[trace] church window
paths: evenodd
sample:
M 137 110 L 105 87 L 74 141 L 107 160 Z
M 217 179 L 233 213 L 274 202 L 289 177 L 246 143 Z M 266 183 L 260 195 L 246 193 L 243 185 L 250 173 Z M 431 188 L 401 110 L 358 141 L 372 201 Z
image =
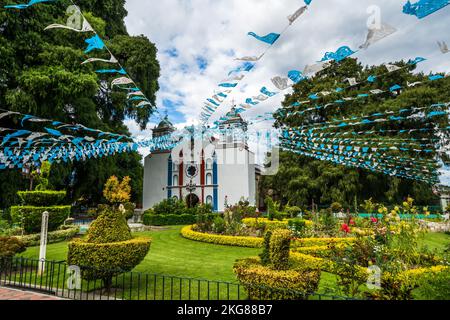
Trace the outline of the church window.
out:
M 212 170 L 213 163 L 211 159 L 207 159 L 206 164 L 206 170 Z
M 206 185 L 212 185 L 212 175 L 213 174 L 210 173 L 206 174 Z
M 173 186 L 178 186 L 178 175 L 174 175 L 173 178 Z
M 213 200 L 212 196 L 210 195 L 209 194 L 206 198 L 206 204 L 212 204 Z

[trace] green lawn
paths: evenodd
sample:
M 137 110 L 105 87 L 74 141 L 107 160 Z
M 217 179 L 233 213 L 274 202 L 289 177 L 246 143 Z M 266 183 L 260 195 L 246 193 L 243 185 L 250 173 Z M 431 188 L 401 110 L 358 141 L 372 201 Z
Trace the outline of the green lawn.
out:
M 158 231 L 137 233 L 136 235 L 143 236 L 150 236 L 153 240 L 150 251 L 142 263 L 136 267 L 134 271 L 145 273 L 154 273 L 229 282 L 237 282 L 232 269 L 234 261 L 238 259 L 257 255 L 261 249 L 246 248 L 214 245 L 185 239 L 180 235 L 180 231 L 181 227 L 176 227 L 170 227 L 166 230 Z M 432 249 L 442 250 L 446 244 L 450 242 L 450 235 L 442 234 L 434 234 L 428 233 L 422 243 Z M 47 252 L 47 260 L 66 260 L 67 250 L 67 242 L 48 245 Z M 331 288 L 335 287 L 335 276 L 323 271 L 319 292 L 324 292 L 326 288 Z M 28 248 L 22 255 L 29 258 L 38 258 L 39 252 L 39 247 Z
M 215 245 L 189 240 L 181 237 L 180 232 L 181 227 L 175 226 L 163 231 L 143 232 L 134 234 L 141 236 L 148 236 L 153 239 L 149 253 L 141 264 L 136 267 L 135 271 L 145 273 L 156 273 L 160 274 L 180 276 L 232 282 L 236 281 L 232 268 L 233 264 L 236 259 L 244 258 L 257 255 L 260 251 L 259 249 Z M 67 241 L 55 244 L 49 244 L 47 250 L 47 260 L 65 260 L 67 255 Z M 22 256 L 29 258 L 39 258 L 39 247 L 30 247 Z

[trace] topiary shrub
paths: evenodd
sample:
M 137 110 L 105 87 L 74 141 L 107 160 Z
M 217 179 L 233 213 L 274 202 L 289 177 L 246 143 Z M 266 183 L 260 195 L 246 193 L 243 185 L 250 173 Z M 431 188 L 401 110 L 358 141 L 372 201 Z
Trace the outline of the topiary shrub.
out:
M 272 265 L 275 270 L 285 270 L 289 269 L 289 258 L 291 235 L 291 231 L 284 229 L 277 229 L 272 232 L 270 239 L 269 250 L 270 261 Z
M 275 270 L 267 266 L 261 265 L 261 261 L 256 258 L 248 258 L 250 259 L 239 260 L 234 264 L 233 269 L 236 274 L 239 281 L 246 289 L 249 300 L 298 300 L 307 299 L 308 295 L 317 291 L 320 279 L 320 270 L 305 270 L 301 271 L 295 270 Z
M 11 216 L 13 224 L 16 224 L 22 226 L 26 233 L 36 233 L 41 231 L 42 215 L 44 211 L 49 211 L 48 231 L 53 231 L 57 229 L 60 225 L 64 223 L 65 219 L 70 215 L 71 210 L 71 206 L 55 206 L 47 207 L 25 206 L 12 206 L 11 209 Z
M 131 231 L 126 221 L 124 216 L 120 213 L 116 211 L 111 210 L 107 210 L 102 213 L 96 220 L 94 220 L 90 226 L 86 236 L 86 242 L 91 243 L 98 243 L 119 242 L 128 240 L 132 239 Z
M 69 243 L 68 260 L 69 265 L 78 265 L 82 272 L 82 278 L 88 280 L 101 279 L 108 293 L 112 284 L 112 278 L 119 274 L 130 271 L 144 259 L 150 249 L 151 239 L 147 238 L 139 238 L 133 239 L 125 218 L 124 214 L 117 210 L 110 209 L 103 211 L 99 217 L 92 223 L 84 239 L 76 239 Z
M 18 191 L 17 193 L 19 197 L 24 205 L 37 206 L 45 206 L 58 205 L 62 204 L 66 195 L 66 191 L 53 191 L 48 190 L 44 191 Z
M 272 231 L 267 231 L 264 236 L 263 250 L 259 256 L 261 260 L 261 264 L 265 266 L 270 264 L 270 240 L 272 235 Z

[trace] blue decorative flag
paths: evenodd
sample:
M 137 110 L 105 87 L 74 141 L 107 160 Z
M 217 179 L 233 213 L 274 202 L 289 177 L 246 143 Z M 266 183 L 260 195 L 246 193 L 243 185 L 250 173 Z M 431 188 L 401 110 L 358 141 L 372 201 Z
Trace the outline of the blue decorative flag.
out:
M 412 64 L 417 64 L 426 60 L 428 59 L 421 57 L 417 57 L 413 60 L 409 60 L 408 63 L 409 64 L 414 65 Z
M 219 87 L 233 88 L 237 86 L 237 83 L 223 83 L 219 84 Z
M 304 1 L 306 5 L 310 5 L 312 1 L 313 0 L 304 0 Z
M 266 87 L 262 87 L 260 91 L 262 93 L 270 97 L 271 97 L 277 94 L 278 93 L 268 91 Z
M 302 72 L 296 70 L 292 70 L 288 72 L 288 78 L 294 82 L 294 83 L 298 83 L 303 80 L 307 78 L 303 76 Z
M 105 45 L 101 38 L 97 35 L 97 34 L 90 38 L 85 40 L 85 41 L 88 45 L 87 49 L 83 52 L 85 53 L 88 53 L 95 49 L 102 49 L 106 46 Z
M 312 94 L 307 97 L 312 100 L 316 100 L 319 99 L 318 95 L 316 94 Z
M 450 4 L 450 0 L 420 0 L 413 4 L 409 1 L 404 5 L 403 9 L 403 13 L 416 16 L 417 18 L 421 19 L 441 9 Z
M 208 98 L 207 101 L 208 101 L 214 105 L 216 106 L 220 106 L 217 102 L 212 99 Z
M 256 105 L 259 103 L 253 101 L 251 98 L 247 98 L 245 101 L 247 104 Z
M 63 134 L 59 131 L 54 129 L 48 128 L 44 128 L 47 132 L 53 135 L 57 136 L 61 136 Z
M 323 63 L 323 61 L 334 60 L 337 62 L 339 62 L 346 58 L 346 57 L 350 56 L 356 52 L 352 50 L 347 46 L 342 46 L 335 52 L 326 52 L 324 56 L 321 60 Z
M 19 130 L 14 133 L 6 135 L 3 139 L 2 145 L 6 143 L 10 138 L 12 138 L 27 134 L 31 133 L 30 131 L 26 130 Z
M 272 45 L 277 41 L 280 36 L 280 34 L 275 33 L 271 33 L 265 36 L 259 36 L 253 32 L 249 32 L 248 35 L 252 36 L 258 40 L 259 40 L 268 44 Z
M 148 100 L 144 97 L 140 96 L 136 96 L 132 97 L 129 99 L 127 100 L 129 101 Z
M 444 78 L 444 76 L 437 74 L 439 75 L 433 75 L 429 76 L 429 80 L 432 81 Z
M 344 90 L 341 88 L 337 88 L 334 90 L 338 93 L 342 92 Z
M 8 8 L 23 9 L 27 8 L 35 4 L 46 2 L 53 2 L 56 0 L 32 0 L 27 4 L 9 5 L 4 6 L 4 8 Z
M 375 82 L 376 78 L 377 77 L 372 75 L 368 77 L 367 81 L 372 83 Z
M 124 68 L 119 69 L 121 70 L 111 69 L 105 69 L 97 70 L 94 72 L 106 74 L 107 73 L 118 73 L 124 75 L 128 74 L 125 72 Z
M 236 68 L 237 69 L 232 70 L 228 73 L 228 77 L 229 76 L 234 73 L 242 72 L 243 71 L 247 72 L 251 70 L 254 66 L 254 64 L 247 62 L 240 66 Z
M 401 88 L 401 86 L 397 84 L 393 86 L 389 89 L 391 92 L 398 90 L 402 89 Z

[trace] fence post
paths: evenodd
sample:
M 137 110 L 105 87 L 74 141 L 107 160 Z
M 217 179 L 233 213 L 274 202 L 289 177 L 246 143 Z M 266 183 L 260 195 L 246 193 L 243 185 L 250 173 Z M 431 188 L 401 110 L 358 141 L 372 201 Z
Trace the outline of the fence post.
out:
M 38 275 L 41 277 L 45 269 L 46 249 L 47 244 L 48 222 L 49 215 L 48 211 L 44 211 L 42 214 L 41 234 L 40 237 L 40 251 L 39 258 Z

